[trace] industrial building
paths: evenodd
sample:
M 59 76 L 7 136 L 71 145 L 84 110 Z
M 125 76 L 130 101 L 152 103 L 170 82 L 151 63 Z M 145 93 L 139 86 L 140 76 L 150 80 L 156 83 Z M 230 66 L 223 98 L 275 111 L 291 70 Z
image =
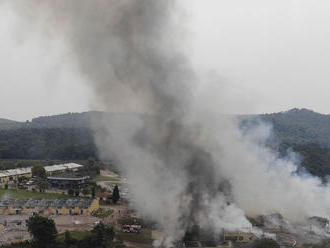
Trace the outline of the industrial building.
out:
M 27 214 L 32 214 L 55 215 L 91 215 L 95 211 L 99 209 L 99 200 L 91 199 L 84 199 L 79 198 L 75 199 L 4 199 L 0 201 L 0 214 L 4 215 Z
M 16 180 L 19 177 L 23 177 L 23 176 L 28 178 L 32 177 L 32 167 L 29 167 L 25 168 L 19 168 L 0 171 L 0 183 L 4 183 Z M 67 163 L 65 164 L 61 164 L 49 166 L 44 167 L 48 176 L 59 173 L 63 173 L 68 171 L 72 171 L 72 172 L 76 171 L 80 168 L 84 166 L 79 164 L 73 163 Z
M 86 188 L 88 185 L 90 177 L 88 176 L 81 176 L 73 174 L 68 173 L 62 174 L 47 177 L 47 179 L 52 188 L 63 189 L 79 189 Z

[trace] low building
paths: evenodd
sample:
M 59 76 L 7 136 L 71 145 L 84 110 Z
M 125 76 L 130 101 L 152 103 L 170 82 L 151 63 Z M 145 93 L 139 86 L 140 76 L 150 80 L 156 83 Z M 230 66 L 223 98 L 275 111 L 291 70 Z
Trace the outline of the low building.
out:
M 91 215 L 95 211 L 99 209 L 99 201 L 91 199 L 83 199 L 78 199 L 4 199 L 0 201 L 0 214 L 4 215 L 27 214 L 33 214 L 54 215 Z
M 19 168 L 0 171 L 0 183 L 6 183 L 17 180 L 20 177 L 25 177 L 29 178 L 32 177 L 32 167 L 28 167 L 26 168 Z M 61 164 L 49 166 L 44 167 L 48 176 L 51 176 L 57 173 L 62 173 L 70 171 L 73 172 L 80 170 L 78 169 L 84 166 L 79 164 L 73 163 L 67 163 L 65 164 Z
M 101 201 L 110 201 L 112 198 L 112 194 L 107 192 L 101 192 L 96 194 L 96 198 Z
M 253 233 L 237 232 L 224 232 L 223 235 L 223 241 L 227 242 L 230 241 L 237 243 L 248 243 L 252 241 L 253 241 L 253 237 L 254 237 Z
M 88 186 L 90 177 L 88 176 L 83 176 L 67 173 L 63 174 L 61 174 L 47 177 L 47 179 L 49 183 L 52 188 L 63 189 L 80 189 L 85 188 Z

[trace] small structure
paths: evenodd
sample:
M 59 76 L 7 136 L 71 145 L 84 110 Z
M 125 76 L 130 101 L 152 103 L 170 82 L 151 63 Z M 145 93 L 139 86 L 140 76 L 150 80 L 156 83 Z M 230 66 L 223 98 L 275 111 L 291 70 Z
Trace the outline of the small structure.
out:
M 132 233 L 139 233 L 142 227 L 141 225 L 123 225 L 123 232 Z
M 90 177 L 88 176 L 83 176 L 77 175 L 70 173 L 64 173 L 66 174 L 61 174 L 47 177 L 47 179 L 52 188 L 65 189 L 78 189 L 85 188 L 88 186 Z
M 107 192 L 100 192 L 102 193 L 97 193 L 96 196 L 97 199 L 101 201 L 110 201 L 112 198 L 112 194 Z
M 227 242 L 230 241 L 237 243 L 248 243 L 252 241 L 253 241 L 253 237 L 254 237 L 253 233 L 237 232 L 224 232 L 223 235 L 223 241 Z
M 99 209 L 99 201 L 91 199 L 83 199 L 79 198 L 77 199 L 4 199 L 0 201 L 0 214 L 5 215 L 35 214 L 52 215 L 91 215 L 95 211 Z
M 309 217 L 308 222 L 309 222 L 311 231 L 313 231 L 315 228 L 317 233 L 317 230 L 322 230 L 326 232 L 329 232 L 329 220 L 326 218 L 315 216 L 310 218 Z

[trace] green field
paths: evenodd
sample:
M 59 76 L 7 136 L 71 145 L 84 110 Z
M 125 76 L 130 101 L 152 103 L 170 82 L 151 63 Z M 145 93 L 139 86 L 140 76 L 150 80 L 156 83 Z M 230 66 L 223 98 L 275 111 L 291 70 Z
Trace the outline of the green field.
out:
M 116 238 L 120 240 L 133 242 L 137 243 L 150 244 L 153 242 L 151 232 L 150 230 L 144 230 L 139 233 L 128 233 L 120 232 L 116 233 Z
M 114 210 L 111 209 L 107 210 L 103 208 L 99 208 L 98 210 L 92 213 L 92 216 L 100 218 L 102 218 L 102 219 L 107 217 L 113 214 Z
M 19 199 L 31 199 L 29 198 L 36 199 L 42 199 L 40 198 L 47 199 L 54 199 L 69 198 L 71 197 L 65 194 L 53 193 L 44 193 L 29 191 L 25 190 L 7 189 L 9 190 L 1 189 L 0 190 L 0 197 L 2 197 L 6 196 L 10 198 Z
M 90 236 L 91 236 L 91 232 L 87 231 L 70 231 L 70 234 L 71 238 L 78 240 L 81 240 L 86 238 Z M 64 242 L 65 237 L 65 233 L 61 233 L 59 234 L 58 234 L 56 239 L 60 242 Z
M 107 181 L 120 181 L 120 179 L 115 177 L 101 176 L 97 176 L 90 181 L 94 182 Z

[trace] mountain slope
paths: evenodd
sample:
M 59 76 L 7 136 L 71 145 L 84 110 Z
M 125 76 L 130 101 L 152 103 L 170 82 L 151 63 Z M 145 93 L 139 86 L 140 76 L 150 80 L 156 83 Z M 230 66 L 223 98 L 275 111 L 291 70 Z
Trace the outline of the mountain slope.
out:
M 326 115 L 320 114 L 310 110 L 304 109 L 291 109 L 291 110 L 284 112 L 269 114 L 259 115 L 258 117 L 267 122 L 272 123 L 275 135 L 279 138 L 281 142 L 293 145 L 316 144 L 322 147 L 330 148 L 330 115 Z
M 306 109 L 292 109 L 288 111 L 277 113 L 259 115 L 241 116 L 241 126 L 247 128 L 261 120 L 272 125 L 275 141 L 278 145 L 269 144 L 273 149 L 277 149 L 283 157 L 284 157 L 289 149 L 296 152 L 301 156 L 301 165 L 312 174 L 325 178 L 328 175 L 330 175 L 330 115 L 325 115 Z
M 23 126 L 24 124 L 24 123 L 11 120 L 2 118 L 0 118 L 0 130 L 4 129 L 19 128 Z

